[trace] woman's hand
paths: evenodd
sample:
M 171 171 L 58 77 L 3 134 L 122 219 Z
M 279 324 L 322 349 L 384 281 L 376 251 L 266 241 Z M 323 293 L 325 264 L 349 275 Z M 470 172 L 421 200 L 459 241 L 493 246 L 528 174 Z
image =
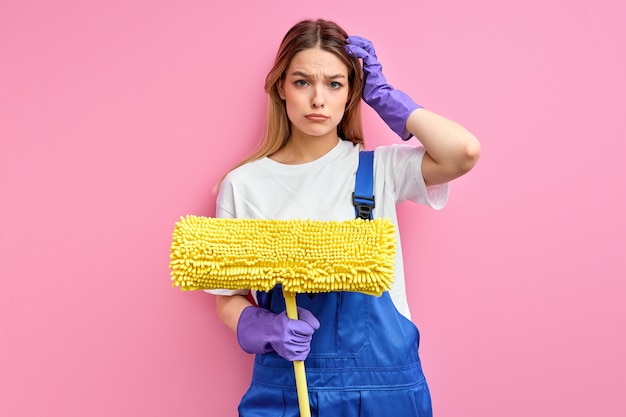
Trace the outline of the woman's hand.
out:
M 253 306 L 249 306 L 242 311 L 237 328 L 238 341 L 242 349 L 248 353 L 262 354 L 274 351 L 284 358 L 290 361 L 305 359 L 310 351 L 310 345 L 314 331 L 320 327 L 320 323 L 310 311 L 298 307 L 298 320 L 288 319 L 286 312 L 274 313 L 266 309 Z
M 386 79 L 382 72 L 382 66 L 378 60 L 372 43 L 367 39 L 357 36 L 349 36 L 347 40 L 346 50 L 349 55 L 354 56 L 363 60 L 363 69 L 365 81 L 363 92 L 363 100 L 374 109 L 390 128 L 404 140 L 408 140 L 412 136 L 411 132 L 406 130 L 406 123 L 409 116 L 414 110 L 422 107 L 412 101 L 410 97 L 401 91 L 394 89 L 391 85 L 387 83 Z

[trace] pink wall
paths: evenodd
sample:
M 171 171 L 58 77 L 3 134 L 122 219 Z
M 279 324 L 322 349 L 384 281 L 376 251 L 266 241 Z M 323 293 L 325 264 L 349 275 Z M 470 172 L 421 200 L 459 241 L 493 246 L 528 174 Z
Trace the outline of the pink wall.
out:
M 168 265 L 170 234 L 180 214 L 214 214 L 213 186 L 222 172 L 252 149 L 262 131 L 265 99 L 262 83 L 284 30 L 303 17 L 326 17 L 340 22 L 349 32 L 374 39 L 388 78 L 425 106 L 460 121 L 480 138 L 484 152 L 476 170 L 453 184 L 450 204 L 441 213 L 403 204 L 401 211 L 412 310 L 423 334 L 422 352 L 438 416 L 625 416 L 626 333 L 625 178 L 626 82 L 624 8 L 623 1 L 392 1 L 379 2 L 320 0 L 314 5 L 283 0 L 270 2 L 142 1 L 19 1 L 0 4 L 0 267 L 0 416 L 233 416 L 250 375 L 251 357 L 239 351 L 235 339 L 214 315 L 214 298 L 202 293 L 182 293 L 170 287 Z M 367 108 L 366 125 L 371 145 L 398 141 Z

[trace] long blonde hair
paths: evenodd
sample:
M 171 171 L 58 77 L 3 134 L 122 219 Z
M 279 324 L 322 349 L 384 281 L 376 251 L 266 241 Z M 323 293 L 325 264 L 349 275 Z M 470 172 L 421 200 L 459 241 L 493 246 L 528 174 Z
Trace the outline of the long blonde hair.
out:
M 265 90 L 268 95 L 268 100 L 265 135 L 261 144 L 250 156 L 234 166 L 231 170 L 250 162 L 274 154 L 286 144 L 290 135 L 290 123 L 288 118 L 284 101 L 280 97 L 278 90 L 279 83 L 292 59 L 298 52 L 312 48 L 318 48 L 333 53 L 348 67 L 349 100 L 342 120 L 338 126 L 338 134 L 341 139 L 348 140 L 357 145 L 363 145 L 363 135 L 360 104 L 363 85 L 363 77 L 360 63 L 357 58 L 349 56 L 345 50 L 347 34 L 340 26 L 331 21 L 319 19 L 301 21 L 292 27 L 283 38 L 272 68 L 266 77 Z

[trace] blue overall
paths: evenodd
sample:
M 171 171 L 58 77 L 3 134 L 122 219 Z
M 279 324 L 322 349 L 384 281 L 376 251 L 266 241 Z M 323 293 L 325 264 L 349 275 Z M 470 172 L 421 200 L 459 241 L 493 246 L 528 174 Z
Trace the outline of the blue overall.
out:
M 387 291 L 380 297 L 350 292 L 332 292 L 313 295 L 301 294 L 296 295 L 297 305 L 311 311 L 322 325 L 313 335 L 310 353 L 305 361 L 306 373 L 312 417 L 432 417 L 430 394 L 422 370 L 418 354 L 419 332 L 416 326 L 397 311 Z M 239 406 L 239 417 L 298 417 L 299 412 L 293 364 L 273 352 L 256 356 L 251 383 Z M 259 294 L 259 306 L 278 313 L 286 309 L 281 287 L 277 287 L 269 293 Z

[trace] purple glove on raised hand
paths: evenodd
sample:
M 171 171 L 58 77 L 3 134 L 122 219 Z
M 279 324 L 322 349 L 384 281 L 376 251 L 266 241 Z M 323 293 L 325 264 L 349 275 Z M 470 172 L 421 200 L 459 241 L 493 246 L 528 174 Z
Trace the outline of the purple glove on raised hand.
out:
M 395 90 L 391 85 L 387 83 L 386 79 L 382 72 L 382 66 L 377 59 L 375 50 L 371 42 L 364 38 L 357 36 L 349 36 L 347 40 L 346 50 L 349 55 L 354 56 L 363 60 L 364 83 L 363 96 L 364 101 L 374 109 L 390 128 L 404 140 L 410 139 L 413 135 L 405 129 L 406 123 L 409 116 L 415 109 L 423 107 L 413 102 L 409 96 L 399 90 Z
M 302 308 L 298 308 L 298 320 L 289 319 L 285 312 L 276 314 L 266 309 L 249 306 L 244 309 L 239 319 L 237 329 L 238 342 L 242 349 L 248 353 L 263 354 L 274 350 L 282 357 L 290 361 L 305 359 L 310 351 L 310 343 L 314 332 L 321 325 L 311 312 Z

